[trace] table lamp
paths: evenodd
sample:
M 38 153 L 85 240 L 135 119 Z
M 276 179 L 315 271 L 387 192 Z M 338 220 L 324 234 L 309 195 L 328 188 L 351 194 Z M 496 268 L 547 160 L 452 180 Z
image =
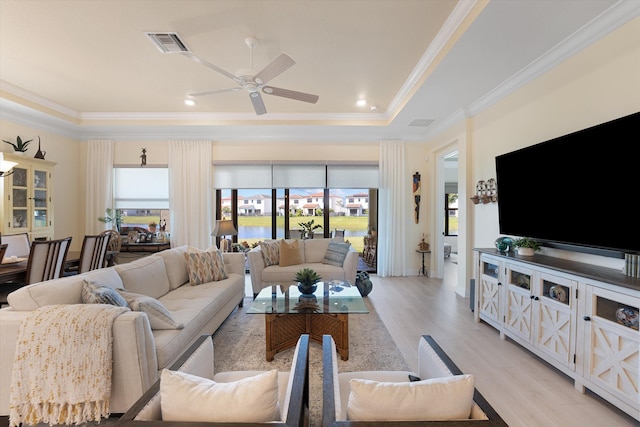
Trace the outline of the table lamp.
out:
M 223 240 L 225 243 L 222 249 L 225 253 L 229 251 L 229 247 L 226 241 L 226 236 L 232 236 L 237 235 L 237 231 L 234 225 L 232 220 L 217 220 L 213 231 L 210 236 L 223 237 Z

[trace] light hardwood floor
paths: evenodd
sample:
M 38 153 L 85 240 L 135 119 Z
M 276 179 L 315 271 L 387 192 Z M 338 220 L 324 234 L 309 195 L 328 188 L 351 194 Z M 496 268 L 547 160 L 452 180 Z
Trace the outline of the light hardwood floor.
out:
M 476 323 L 469 305 L 469 300 L 456 295 L 454 289 L 457 278 L 455 256 L 445 262 L 445 279 L 435 279 L 423 277 L 382 278 L 372 274 L 373 289 L 369 296 L 374 306 L 411 368 L 416 369 L 418 338 L 424 334 L 431 334 L 463 372 L 475 374 L 476 386 L 503 418 L 511 427 L 556 426 L 606 427 L 613 426 L 640 426 L 637 421 L 592 393 L 581 394 L 574 389 L 572 380 L 520 346 L 509 340 L 501 340 L 498 331 L 484 323 Z

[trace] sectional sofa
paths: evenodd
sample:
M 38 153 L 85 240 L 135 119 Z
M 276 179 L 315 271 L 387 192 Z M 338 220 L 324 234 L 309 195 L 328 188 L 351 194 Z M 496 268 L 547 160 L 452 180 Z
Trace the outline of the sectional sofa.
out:
M 211 335 L 237 306 L 242 306 L 245 290 L 244 253 L 224 253 L 222 270 L 228 278 L 199 282 L 206 279 L 206 275 L 195 281 L 191 260 L 203 253 L 184 246 L 160 252 L 132 262 L 95 270 L 82 274 L 30 285 L 19 289 L 8 296 L 9 307 L 0 310 L 0 340 L 2 347 L 0 354 L 0 416 L 9 415 L 10 388 L 14 355 L 21 323 L 31 313 L 40 307 L 58 304 L 82 304 L 84 281 L 116 289 L 123 288 L 130 294 L 143 296 L 139 301 L 158 301 L 168 312 L 174 326 L 150 311 L 145 312 L 142 303 L 118 316 L 113 323 L 113 361 L 111 395 L 109 408 L 111 413 L 125 413 L 158 378 L 161 371 L 175 363 L 189 347 L 203 334 Z

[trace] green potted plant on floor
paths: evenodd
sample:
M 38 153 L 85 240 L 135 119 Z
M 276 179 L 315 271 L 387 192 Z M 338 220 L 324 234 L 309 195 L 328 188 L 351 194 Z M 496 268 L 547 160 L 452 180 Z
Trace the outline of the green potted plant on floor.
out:
M 537 251 L 541 249 L 540 243 L 535 240 L 531 238 L 525 237 L 515 239 L 513 244 L 518 250 L 518 255 L 528 256 L 532 256 Z
M 302 295 L 312 295 L 315 291 L 317 287 L 317 283 L 322 279 L 315 270 L 308 268 L 303 268 L 296 273 L 294 278 L 298 283 L 298 288 Z

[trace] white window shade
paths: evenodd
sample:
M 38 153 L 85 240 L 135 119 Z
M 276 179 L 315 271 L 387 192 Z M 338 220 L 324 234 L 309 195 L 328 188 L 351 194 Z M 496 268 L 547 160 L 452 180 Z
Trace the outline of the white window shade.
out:
M 327 182 L 328 188 L 360 188 L 367 189 L 378 188 L 378 165 L 327 165 Z
M 132 209 L 136 208 L 161 209 L 169 209 L 169 191 L 168 168 L 114 168 L 115 176 L 115 207 L 118 209 Z
M 213 177 L 214 181 L 214 187 L 220 189 L 252 189 L 263 188 L 268 189 L 272 188 L 272 176 L 271 165 L 265 164 L 237 165 L 215 165 Z
M 326 166 L 318 164 L 309 165 L 279 164 L 272 165 L 273 177 L 273 188 L 325 188 L 326 182 Z

